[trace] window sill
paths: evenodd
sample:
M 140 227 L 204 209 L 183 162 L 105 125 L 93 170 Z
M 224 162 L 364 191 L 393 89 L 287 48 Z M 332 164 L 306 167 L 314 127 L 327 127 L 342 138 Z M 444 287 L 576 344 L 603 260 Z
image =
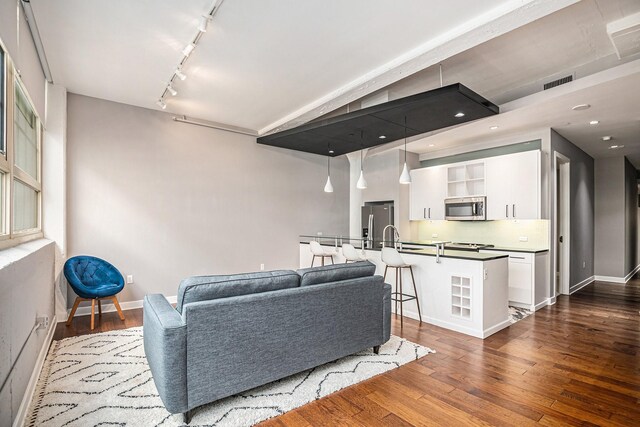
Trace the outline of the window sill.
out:
M 33 233 L 28 234 L 18 235 L 10 239 L 6 236 L 0 237 L 0 258 L 1 260 L 4 251 L 22 244 L 35 240 L 43 238 L 43 231 L 38 231 Z M 2 263 L 0 260 L 0 268 L 2 267 Z M 4 240 L 1 239 L 4 238 Z

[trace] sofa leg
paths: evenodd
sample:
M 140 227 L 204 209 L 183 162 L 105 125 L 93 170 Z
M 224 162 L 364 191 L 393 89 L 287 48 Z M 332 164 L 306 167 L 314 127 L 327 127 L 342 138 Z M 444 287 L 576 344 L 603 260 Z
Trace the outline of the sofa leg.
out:
M 375 346 L 373 347 L 373 351 L 375 354 L 379 354 L 380 348 L 380 346 Z
M 189 425 L 191 421 L 192 415 L 192 411 L 190 410 L 188 411 L 187 411 L 182 414 L 183 416 L 183 423 Z

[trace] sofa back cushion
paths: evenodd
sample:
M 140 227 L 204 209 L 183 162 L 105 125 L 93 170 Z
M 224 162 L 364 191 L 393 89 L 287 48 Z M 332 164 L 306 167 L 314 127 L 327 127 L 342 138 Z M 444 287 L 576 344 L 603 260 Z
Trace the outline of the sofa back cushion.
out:
M 273 271 L 228 275 L 204 276 L 196 276 L 185 279 L 179 284 L 176 309 L 181 313 L 184 305 L 193 302 L 203 301 L 272 291 L 290 288 L 299 287 L 300 278 L 296 272 L 288 270 L 277 270 Z
M 300 269 L 296 271 L 300 277 L 300 287 L 347 280 L 375 275 L 376 265 L 368 261 L 359 262 L 344 264 L 338 264 L 319 267 Z

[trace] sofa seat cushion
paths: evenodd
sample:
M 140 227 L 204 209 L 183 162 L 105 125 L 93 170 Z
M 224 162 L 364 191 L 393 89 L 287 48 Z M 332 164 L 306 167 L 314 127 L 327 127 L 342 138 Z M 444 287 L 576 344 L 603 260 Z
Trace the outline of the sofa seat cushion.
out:
M 178 291 L 176 310 L 181 313 L 184 305 L 189 303 L 266 292 L 290 288 L 299 287 L 300 276 L 295 272 L 290 270 L 275 270 L 275 271 L 228 275 L 202 276 L 196 276 L 185 279 L 180 283 Z
M 376 269 L 376 265 L 368 261 L 359 262 L 344 264 L 339 264 L 317 267 L 301 269 L 297 270 L 297 274 L 300 275 L 300 286 L 308 286 L 340 281 L 363 277 L 373 276 Z

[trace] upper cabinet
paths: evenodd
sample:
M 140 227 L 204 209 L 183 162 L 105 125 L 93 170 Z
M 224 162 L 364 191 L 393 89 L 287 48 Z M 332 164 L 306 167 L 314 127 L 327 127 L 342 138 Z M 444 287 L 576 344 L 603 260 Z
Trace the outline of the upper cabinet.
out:
M 444 220 L 445 213 L 444 208 L 444 200 L 446 196 L 447 180 L 447 170 L 445 166 L 436 166 L 432 167 L 413 170 L 409 173 L 411 173 L 412 182 L 410 190 L 410 220 L 423 220 L 427 219 L 438 220 Z
M 541 219 L 540 204 L 541 192 L 540 167 L 540 151 L 536 150 L 489 158 L 485 159 L 486 171 L 487 220 L 511 219 Z
M 459 164 L 447 166 L 447 197 L 458 197 L 481 196 L 485 196 L 485 164 L 483 160 L 478 162 L 472 162 L 463 164 Z
M 444 199 L 451 197 L 487 196 L 487 220 L 520 219 L 541 219 L 541 192 L 540 151 L 535 150 L 460 163 L 411 170 L 412 182 L 410 192 L 410 220 L 445 220 Z

